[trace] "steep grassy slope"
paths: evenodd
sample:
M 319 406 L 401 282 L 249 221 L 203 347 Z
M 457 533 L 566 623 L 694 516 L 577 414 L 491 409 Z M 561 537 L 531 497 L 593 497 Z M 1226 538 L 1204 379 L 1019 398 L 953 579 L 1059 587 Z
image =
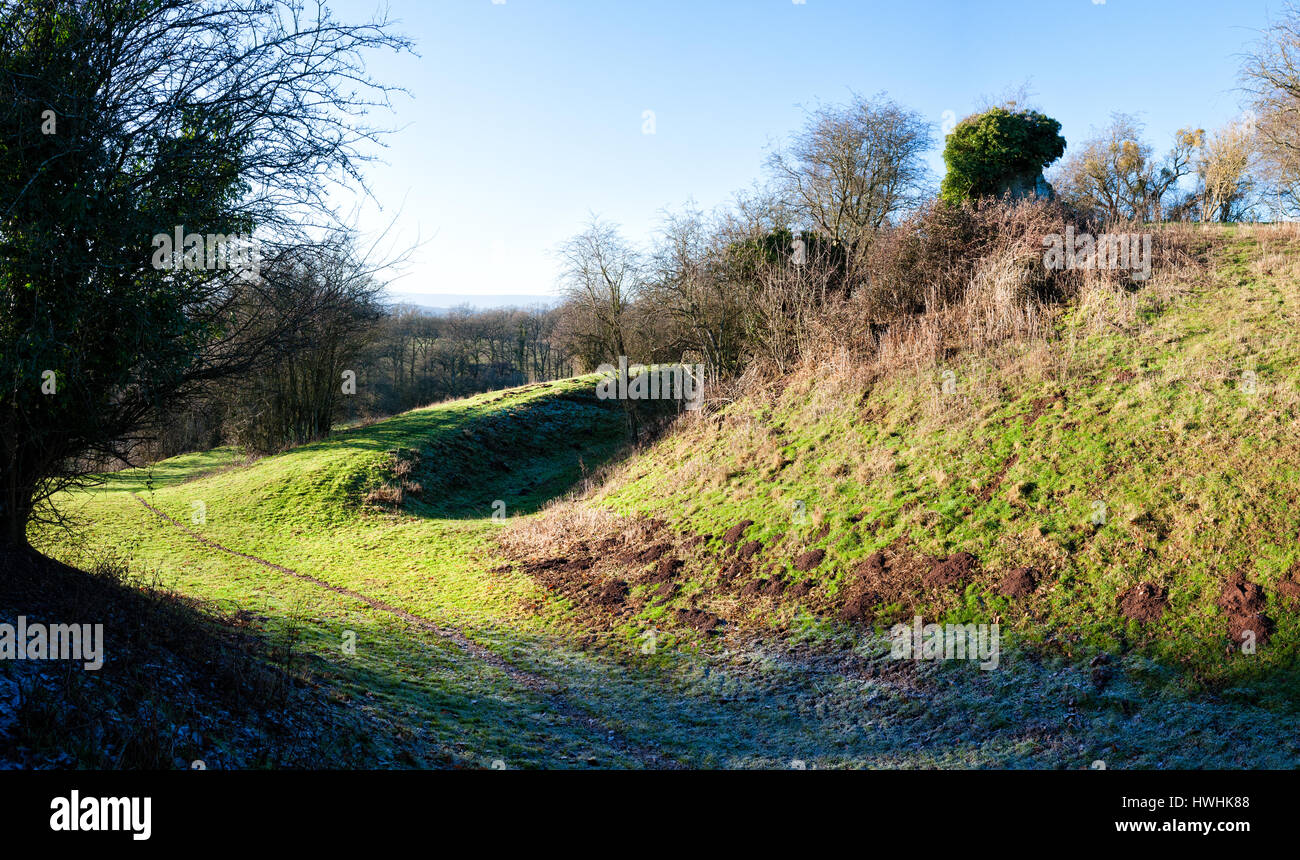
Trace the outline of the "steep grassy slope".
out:
M 833 356 L 766 395 L 744 398 L 706 419 L 695 421 L 615 472 L 593 501 L 623 514 L 661 519 L 675 535 L 703 535 L 703 543 L 674 540 L 685 561 L 667 600 L 648 597 L 641 616 L 663 617 L 664 607 L 701 609 L 736 622 L 838 636 L 833 619 L 879 627 L 920 614 L 928 620 L 999 621 L 1025 639 L 1070 654 L 1137 651 L 1217 685 L 1268 678 L 1255 694 L 1285 700 L 1296 696 L 1294 669 L 1300 637 L 1300 443 L 1300 240 L 1277 228 L 1207 233 L 1202 266 L 1129 292 L 1096 290 L 1058 315 L 1052 339 L 882 376 Z
M 622 420 L 618 410 L 597 402 L 588 383 L 570 381 L 491 394 L 414 411 L 247 465 L 235 465 L 229 450 L 181 457 L 150 468 L 111 475 L 102 489 L 62 507 L 119 547 L 129 547 L 141 512 L 136 496 L 217 542 L 295 569 L 340 571 L 343 586 L 370 583 L 400 573 L 411 575 L 386 596 L 427 595 L 449 613 L 489 613 L 513 587 L 494 581 L 462 582 L 459 592 L 429 587 L 447 568 L 466 569 L 463 558 L 483 549 L 495 513 L 506 517 L 531 510 L 581 479 L 585 469 L 600 465 L 621 444 Z M 400 506 L 384 490 L 404 487 Z
M 62 501 L 83 526 L 78 541 L 59 531 L 32 535 L 47 552 L 71 563 L 109 554 L 208 606 L 215 615 L 296 655 L 296 669 L 340 708 L 361 710 L 372 733 L 354 752 L 377 766 L 528 766 L 1089 767 L 1293 766 L 1300 758 L 1295 730 L 1296 576 L 1300 452 L 1292 439 L 1300 392 L 1300 242 L 1281 231 L 1243 230 L 1205 236 L 1202 264 L 1130 291 L 1094 289 L 1052 318 L 1052 338 L 880 374 L 835 354 L 779 386 L 752 392 L 705 416 L 687 418 L 645 450 L 623 453 L 620 410 L 595 400 L 591 378 L 515 389 L 423 409 L 249 464 L 228 450 L 197 454 L 110 477 L 103 487 Z M 1007 643 L 995 672 L 968 663 L 895 661 L 880 631 L 915 614 L 934 620 L 998 621 L 1023 644 Z M 242 739 L 214 737 L 183 752 L 239 764 Z M 1243 623 L 1259 633 L 1255 654 L 1234 646 Z
M 618 410 L 595 400 L 590 381 L 531 386 L 423 409 L 246 465 L 227 450 L 181 456 L 149 468 L 113 474 L 100 489 L 64 498 L 60 507 L 79 523 L 76 539 L 58 530 L 32 536 L 48 554 L 89 567 L 95 558 L 127 559 L 135 573 L 204 600 L 214 612 L 277 642 L 292 642 L 304 666 L 332 688 L 338 702 L 373 711 L 393 736 L 376 740 L 373 765 L 428 765 L 454 762 L 485 766 L 497 757 L 518 764 L 635 763 L 578 720 L 558 714 L 551 690 L 521 685 L 502 667 L 475 657 L 386 610 L 321 585 L 359 593 L 399 611 L 476 631 L 487 645 L 509 654 L 562 618 L 562 607 L 524 577 L 492 571 L 493 502 L 508 499 L 505 515 L 535 507 L 617 451 L 624 421 Z M 186 532 L 316 579 L 318 584 L 203 544 Z M 377 490 L 406 483 L 402 508 L 366 502 Z M 175 520 L 179 526 L 150 513 L 141 500 Z M 241 760 L 210 751 L 209 758 Z

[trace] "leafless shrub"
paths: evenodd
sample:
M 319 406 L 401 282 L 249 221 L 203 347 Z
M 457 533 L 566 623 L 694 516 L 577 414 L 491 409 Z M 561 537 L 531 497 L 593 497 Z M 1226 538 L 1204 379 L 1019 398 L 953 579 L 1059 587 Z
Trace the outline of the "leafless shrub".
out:
M 375 507 L 392 508 L 397 508 L 401 506 L 404 500 L 404 494 L 401 487 L 388 484 L 384 484 L 367 492 L 363 500 L 366 505 Z
M 855 94 L 846 105 L 823 105 L 810 112 L 802 130 L 794 136 L 787 150 L 774 152 L 768 162 L 784 203 L 800 214 L 805 223 L 846 251 L 846 264 L 850 274 L 877 234 L 901 213 L 912 210 L 923 199 L 927 174 L 922 155 L 931 142 L 931 127 L 918 115 L 881 94 L 871 98 Z

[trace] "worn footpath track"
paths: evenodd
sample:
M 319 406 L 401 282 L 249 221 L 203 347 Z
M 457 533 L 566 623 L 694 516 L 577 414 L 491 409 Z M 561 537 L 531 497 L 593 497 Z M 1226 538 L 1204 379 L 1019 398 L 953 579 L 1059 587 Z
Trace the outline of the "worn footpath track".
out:
M 255 563 L 330 591 L 362 602 L 378 610 L 397 616 L 415 627 L 430 632 L 454 645 L 465 654 L 502 672 L 519 685 L 546 697 L 556 712 L 595 733 L 600 734 L 604 742 L 639 761 L 649 769 L 678 769 L 684 766 L 662 751 L 639 744 L 607 725 L 562 694 L 557 683 L 545 677 L 520 668 L 475 642 L 459 630 L 439 624 L 369 595 L 336 585 L 313 576 L 229 547 L 203 535 L 150 504 L 133 492 L 132 497 L 150 512 L 205 546 Z

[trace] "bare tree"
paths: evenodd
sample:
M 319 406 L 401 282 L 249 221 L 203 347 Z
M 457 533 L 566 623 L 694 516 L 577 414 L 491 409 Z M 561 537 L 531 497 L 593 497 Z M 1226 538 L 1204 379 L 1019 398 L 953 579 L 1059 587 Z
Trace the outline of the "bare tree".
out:
M 28 522 L 49 512 L 51 495 L 87 480 L 87 463 L 112 457 L 129 458 L 159 414 L 171 414 L 206 383 L 252 368 L 288 329 L 246 310 L 273 306 L 249 298 L 269 286 L 213 265 L 213 246 L 178 265 L 160 267 L 149 238 L 173 233 L 258 235 L 272 260 L 279 249 L 306 244 L 314 227 L 336 222 L 328 195 L 333 184 L 358 180 L 367 145 L 380 135 L 365 121 L 368 110 L 386 104 L 390 89 L 367 79 L 363 58 L 372 49 L 406 49 L 382 19 L 354 26 L 336 21 L 325 7 L 296 0 L 3 0 L 0 4 L 0 342 L 6 345 L 0 356 L 0 550 L 26 552 Z
M 616 226 L 592 216 L 586 228 L 561 246 L 559 253 L 562 262 L 561 287 L 569 305 L 568 332 L 578 345 L 577 354 L 594 364 L 628 355 L 634 334 L 630 311 L 644 284 L 644 264 L 640 253 L 624 240 Z
M 355 394 L 357 359 L 374 332 L 382 313 L 380 298 L 382 286 L 369 262 L 357 252 L 354 238 L 342 233 L 329 240 L 280 254 L 264 271 L 270 297 L 278 305 L 273 317 L 279 329 L 272 351 L 255 372 L 235 380 L 230 422 L 235 440 L 248 450 L 267 453 L 327 436 L 346 396 Z M 282 316 L 289 324 L 278 325 Z
M 1244 60 L 1241 74 L 1243 87 L 1250 97 L 1250 115 L 1256 134 L 1260 160 L 1260 171 L 1281 211 L 1293 215 L 1300 214 L 1300 10 L 1288 3 L 1281 19 L 1270 25 L 1255 48 Z
M 730 375 L 738 370 L 744 354 L 745 317 L 748 309 L 748 288 L 731 280 L 723 256 L 728 237 L 725 230 L 709 222 L 701 211 L 690 205 L 680 213 L 670 213 L 665 216 L 651 259 L 651 275 L 646 292 L 648 302 L 672 323 L 669 347 L 676 352 L 674 360 L 681 360 L 685 354 L 692 353 L 701 358 L 713 374 Z
M 869 244 L 871 237 L 898 216 L 917 206 L 927 189 L 928 173 L 923 156 L 931 142 L 931 128 L 920 116 L 879 94 L 873 100 L 854 94 L 846 105 L 822 106 L 810 113 L 803 129 L 794 136 L 787 151 L 775 151 L 767 161 L 786 203 L 800 214 L 805 223 L 845 249 L 851 266 Z
M 755 354 L 764 357 L 781 373 L 788 371 L 797 360 L 812 353 L 817 344 L 818 327 L 814 323 L 820 320 L 837 273 L 839 257 L 814 244 L 813 249 L 798 263 L 790 257 L 759 258 L 747 280 L 752 279 L 753 287 L 750 293 L 746 332 Z
M 1123 219 L 1140 221 L 1161 220 L 1170 194 L 1181 179 L 1192 171 L 1195 152 L 1203 143 L 1204 130 L 1184 128 L 1176 132 L 1174 144 L 1163 159 L 1154 159 L 1152 147 L 1143 140 L 1143 126 L 1135 117 L 1116 112 L 1107 128 L 1065 156 L 1053 179 L 1053 184 L 1060 196 L 1073 204 L 1112 221 Z
M 1200 221 L 1207 222 L 1216 220 L 1226 222 L 1240 219 L 1251 207 L 1254 184 L 1252 169 L 1256 156 L 1255 131 L 1250 121 L 1230 123 L 1209 136 L 1197 163 L 1199 208 Z

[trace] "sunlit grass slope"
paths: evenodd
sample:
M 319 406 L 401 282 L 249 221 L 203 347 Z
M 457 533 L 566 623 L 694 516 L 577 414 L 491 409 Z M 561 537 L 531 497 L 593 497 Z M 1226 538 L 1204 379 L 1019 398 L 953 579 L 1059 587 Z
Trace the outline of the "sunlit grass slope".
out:
M 1300 555 L 1300 448 L 1294 440 L 1300 409 L 1300 243 L 1282 231 L 1244 230 L 1206 236 L 1204 267 L 1129 290 L 1094 290 L 1055 314 L 1053 337 L 984 354 L 955 353 L 942 363 L 873 373 L 839 356 L 704 416 L 686 418 L 658 442 L 619 461 L 625 440 L 620 409 L 594 399 L 592 378 L 509 390 L 421 409 L 250 464 L 229 449 L 189 455 L 110 477 L 102 487 L 61 500 L 85 524 L 78 541 L 59 531 L 32 535 L 45 551 L 74 562 L 83 554 L 112 552 L 274 637 L 295 638 L 312 669 L 345 706 L 370 709 L 393 737 L 372 743 L 376 765 L 634 766 L 646 763 L 607 729 L 690 766 L 970 766 L 1086 767 L 1100 757 L 1112 767 L 1287 766 L 1298 760 L 1292 714 L 1299 619 L 1287 588 Z M 612 572 L 632 585 L 614 637 L 594 636 L 590 607 L 575 606 L 504 558 L 501 521 L 603 523 L 559 513 L 596 508 L 676 534 L 683 564 L 671 597 L 648 599 L 639 565 Z M 870 631 L 918 612 L 928 620 L 997 620 L 1030 648 L 1008 648 L 995 673 L 957 664 L 900 664 Z M 515 665 L 551 679 L 596 722 L 566 716 L 553 697 L 370 604 L 208 547 L 144 509 L 135 495 L 209 539 L 459 630 Z M 1252 654 L 1230 653 L 1224 589 L 1239 577 L 1260 589 L 1272 636 Z M 841 618 L 847 596 L 863 594 L 866 561 L 878 550 L 916 563 L 851 622 Z M 1143 582 L 1163 590 L 1167 604 L 1153 620 L 1126 619 L 1118 599 Z M 750 519 L 739 542 L 758 542 L 751 571 L 727 583 L 718 575 L 736 551 L 721 535 Z M 670 608 L 712 610 L 731 623 L 713 638 L 676 626 Z M 929 561 L 967 551 L 979 562 L 951 583 L 926 582 Z M 557 511 L 543 509 L 604 463 L 612 468 L 598 489 Z M 1003 574 L 1025 566 L 1037 571 L 1036 587 L 1013 598 L 1003 593 Z M 657 654 L 638 653 L 635 634 L 649 625 L 669 629 Z M 746 592 L 747 578 L 813 586 Z M 568 536 L 597 547 L 598 532 Z M 591 640 L 623 644 L 593 652 Z M 355 633 L 355 654 L 340 648 Z
M 1137 649 L 1169 666 L 1191 667 L 1196 677 L 1247 680 L 1294 668 L 1300 639 L 1300 600 L 1292 571 L 1300 555 L 1300 240 L 1284 228 L 1245 228 L 1205 234 L 1203 266 L 1132 289 L 1089 292 L 1055 316 L 1053 337 L 986 355 L 960 354 L 941 364 L 877 375 L 832 355 L 779 390 L 740 400 L 708 419 L 694 422 L 618 469 L 595 501 L 623 513 L 665 518 L 677 531 L 706 535 L 719 561 L 696 566 L 682 591 L 692 603 L 713 594 L 713 607 L 779 628 L 809 622 L 808 609 L 832 616 L 863 575 L 859 567 L 874 551 L 887 549 L 928 560 L 968 551 L 980 560 L 972 575 L 945 587 L 928 588 L 919 576 L 892 591 L 882 589 L 868 620 L 880 625 L 908 619 L 1000 621 L 1023 638 L 1071 653 Z M 761 543 L 752 577 L 814 582 L 806 597 L 754 597 L 736 604 L 737 581 L 724 590 L 718 573 L 730 557 L 720 535 L 745 520 L 754 521 L 742 538 Z M 1248 656 L 1230 642 L 1225 590 L 1239 576 L 1263 589 L 1259 608 L 1272 626 L 1270 640 Z M 1119 610 L 1120 597 L 1143 582 L 1164 590 L 1167 602 L 1158 620 L 1134 621 Z M 1039 576 L 1036 590 L 1013 599 L 1002 595 L 1005 573 L 1027 565 Z M 795 570 L 794 559 L 816 548 L 826 556 L 811 570 Z M 1264 695 L 1294 696 L 1295 685 L 1270 683 Z
M 459 762 L 482 767 L 496 759 L 553 766 L 630 763 L 588 729 L 557 718 L 545 696 L 522 688 L 499 671 L 361 601 L 206 546 L 148 511 L 137 496 L 209 540 L 365 595 L 441 624 L 458 626 L 507 656 L 531 653 L 533 639 L 567 623 L 563 607 L 525 577 L 498 570 L 492 537 L 503 521 L 564 492 L 620 449 L 624 435 L 621 411 L 595 399 L 592 380 L 572 380 L 488 394 L 421 409 L 250 463 L 229 449 L 185 455 L 145 468 L 112 474 L 101 487 L 61 499 L 59 506 L 77 522 L 76 537 L 60 530 L 33 534 L 33 542 L 48 554 L 74 562 L 108 555 L 129 560 L 133 571 L 210 602 L 217 609 L 274 637 L 292 638 L 323 680 L 338 685 L 340 702 L 376 708 L 404 734 L 416 733 L 433 753 L 417 760 L 408 752 L 391 764 L 424 765 Z M 404 481 L 410 486 L 400 507 L 373 500 L 372 491 Z M 344 652 L 347 641 L 355 641 L 355 654 Z

